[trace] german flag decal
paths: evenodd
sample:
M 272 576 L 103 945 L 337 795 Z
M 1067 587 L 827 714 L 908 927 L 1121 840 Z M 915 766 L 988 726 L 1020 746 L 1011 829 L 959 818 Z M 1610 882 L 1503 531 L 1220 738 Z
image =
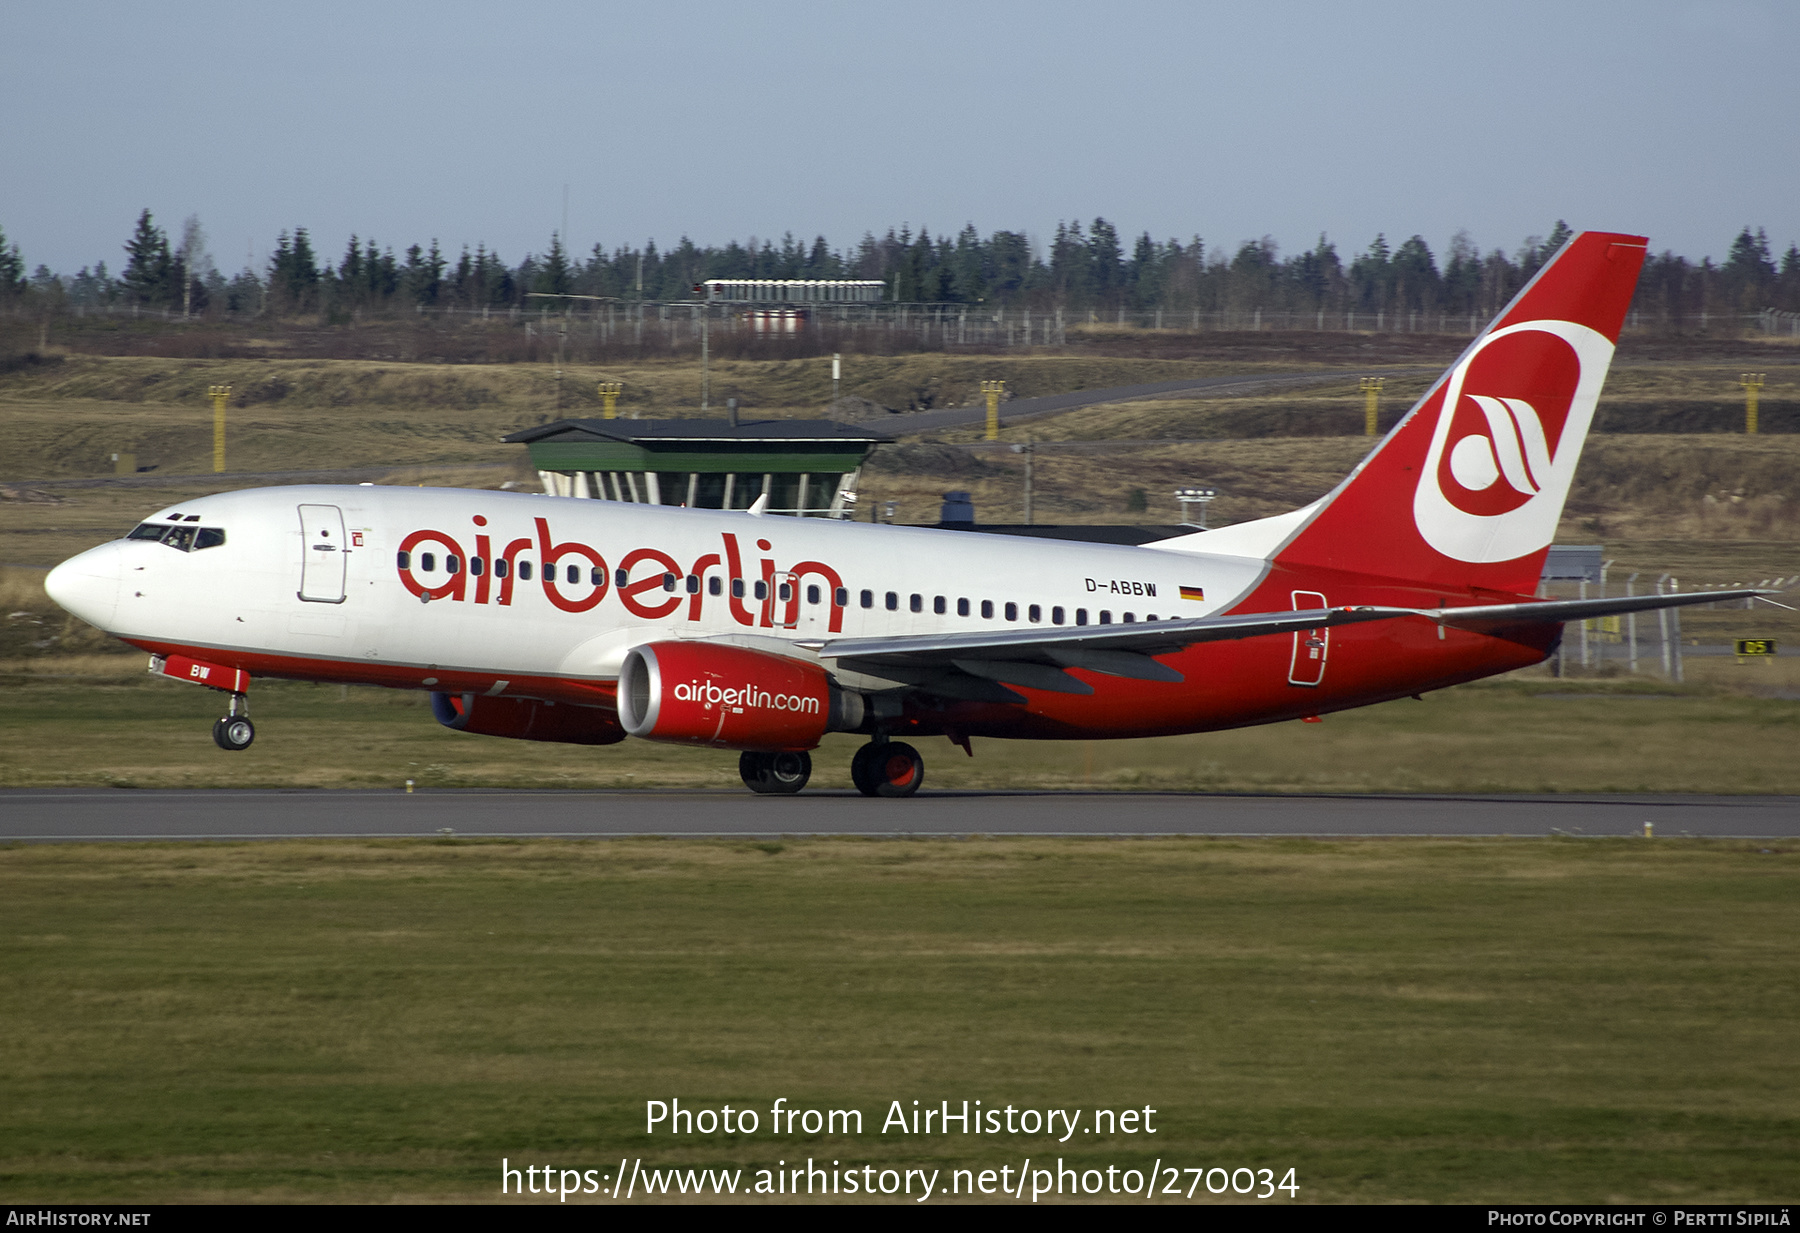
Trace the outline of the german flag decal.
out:
M 1185 600 L 1204 601 L 1204 589 L 1196 586 L 1183 586 L 1179 587 L 1180 597 Z

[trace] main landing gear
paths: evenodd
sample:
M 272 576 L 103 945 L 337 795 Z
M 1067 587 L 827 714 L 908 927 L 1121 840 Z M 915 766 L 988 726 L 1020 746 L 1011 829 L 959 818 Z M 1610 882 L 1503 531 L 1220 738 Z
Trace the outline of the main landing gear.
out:
M 861 794 L 870 797 L 905 797 L 916 793 L 923 781 L 923 758 L 915 748 L 902 742 L 879 740 L 863 745 L 854 755 L 851 765 L 852 780 Z M 811 758 L 806 752 L 764 753 L 747 751 L 740 754 L 740 776 L 747 787 L 758 794 L 792 794 L 804 788 L 811 775 Z M 232 722 L 249 722 L 221 720 L 220 726 Z M 215 727 L 216 740 L 220 729 Z
M 916 793 L 923 780 L 923 759 L 915 748 L 903 742 L 880 740 L 862 746 L 852 758 L 851 773 L 853 782 L 861 794 L 868 797 L 905 797 Z
M 240 751 L 249 747 L 254 740 L 255 730 L 247 712 L 247 696 L 241 693 L 232 693 L 228 715 L 214 722 L 212 733 L 214 741 L 220 748 L 229 751 Z M 241 705 L 243 713 L 239 713 Z
M 740 754 L 740 775 L 747 787 L 758 794 L 789 794 L 799 792 L 808 782 L 811 772 L 811 756 L 805 752 L 762 753 L 746 751 Z

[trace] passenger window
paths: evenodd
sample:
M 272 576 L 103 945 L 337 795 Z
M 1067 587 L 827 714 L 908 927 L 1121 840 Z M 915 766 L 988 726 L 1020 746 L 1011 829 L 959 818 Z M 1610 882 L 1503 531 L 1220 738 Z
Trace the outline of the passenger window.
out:
M 778 584 L 777 593 L 778 602 L 785 602 L 791 599 L 793 594 L 791 584 L 785 582 Z
M 506 578 L 510 571 L 510 563 L 504 558 L 497 558 L 494 563 L 493 569 L 493 573 L 496 578 Z
M 959 616 L 966 617 L 970 615 L 971 611 L 970 601 L 966 598 L 959 598 L 957 602 L 957 613 Z
M 1101 610 L 1099 614 L 1099 624 L 1104 625 L 1108 625 L 1112 623 L 1112 613 L 1108 610 Z
M 718 576 L 713 576 L 708 579 L 708 593 L 716 597 L 721 595 L 723 590 L 722 581 Z
M 1075 624 L 1078 626 L 1085 626 L 1088 622 L 1088 611 L 1084 608 L 1077 608 L 1075 616 Z
M 469 559 L 469 571 L 472 576 L 482 576 L 485 572 L 485 561 L 482 557 L 476 556 Z
M 517 574 L 519 579 L 525 581 L 531 580 L 533 573 L 533 566 L 531 562 L 526 560 L 522 560 L 517 563 Z
M 572 564 L 566 567 L 565 574 L 566 580 L 569 585 L 578 585 L 580 576 L 579 567 Z
M 420 556 L 420 568 L 421 572 L 435 572 L 436 562 L 435 554 L 429 553 L 422 553 Z
M 887 592 L 885 596 L 885 606 L 888 611 L 897 611 L 899 606 L 897 593 L 893 592 Z
M 865 609 L 869 609 L 873 607 L 874 601 L 873 591 L 867 589 L 861 590 L 859 598 L 861 607 Z
M 677 579 L 675 574 L 671 573 L 665 573 L 662 577 L 662 588 L 667 592 L 674 592 L 676 588 Z
M 1028 607 L 1028 620 L 1033 623 L 1041 623 L 1042 619 L 1041 606 L 1033 604 Z
M 754 598 L 759 601 L 767 600 L 768 596 L 768 587 L 766 581 L 759 580 L 754 583 Z
M 399 551 L 396 556 L 397 567 L 402 570 L 410 569 L 411 561 L 411 553 L 404 551 Z M 140 538 L 134 533 L 133 538 Z
M 744 597 L 745 593 L 745 584 L 743 579 L 739 578 L 732 578 L 730 585 L 731 593 L 732 597 L 740 599 Z
M 846 588 L 838 587 L 834 592 L 833 602 L 835 606 L 840 608 L 847 607 L 848 603 L 848 592 Z
M 447 555 L 445 559 L 445 568 L 446 572 L 453 575 L 459 573 L 461 569 L 461 562 L 460 558 L 454 555 Z
M 590 585 L 597 587 L 602 587 L 606 585 L 605 571 L 598 567 L 592 567 L 590 570 Z
M 622 569 L 615 569 L 614 578 L 614 586 L 622 588 L 628 584 L 629 577 L 628 570 Z
M 1018 618 L 1018 607 L 1016 603 L 1012 602 L 1007 602 L 1004 607 L 1004 617 L 1009 622 L 1015 622 Z
M 933 613 L 939 615 L 944 615 L 947 611 L 947 603 L 945 597 L 941 596 L 935 596 L 933 602 Z
M 1059 606 L 1054 606 L 1051 611 L 1052 624 L 1061 626 L 1064 622 L 1064 609 Z
M 922 613 L 923 609 L 923 599 L 920 594 L 914 593 L 910 595 L 909 604 L 910 610 L 914 613 Z
M 1147 614 L 1144 618 L 1146 622 L 1155 622 L 1158 618 L 1156 614 Z
M 691 595 L 696 595 L 700 593 L 701 587 L 701 581 L 698 575 L 689 575 L 686 579 L 686 592 Z
M 1133 613 L 1129 612 L 1125 612 L 1123 615 L 1123 623 L 1135 623 L 1135 617 Z
M 200 528 L 195 544 L 196 550 L 205 549 L 217 546 L 222 546 L 225 542 L 225 531 L 220 528 Z
M 981 615 L 983 619 L 992 619 L 994 611 L 994 606 L 992 601 L 984 600 L 981 604 Z
M 815 605 L 821 602 L 821 592 L 819 587 L 815 585 L 809 585 L 806 590 L 806 602 L 810 605 Z

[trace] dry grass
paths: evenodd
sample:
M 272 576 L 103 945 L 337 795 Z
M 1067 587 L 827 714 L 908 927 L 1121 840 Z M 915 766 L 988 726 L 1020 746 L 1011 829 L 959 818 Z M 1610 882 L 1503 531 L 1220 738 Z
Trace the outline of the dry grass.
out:
M 1061 1156 L 1074 1168 L 1293 1166 L 1303 1202 L 1783 1202 L 1800 1153 L 1792 1117 L 1796 856 L 1765 844 L 1620 841 L 620 841 L 600 843 L 332 842 L 190 845 L 41 845 L 0 849 L 1 1098 L 0 1193 L 11 1202 L 498 1200 L 500 1158 L 611 1171 L 622 1154 L 654 1167 L 772 1167 L 778 1159 L 955 1169 Z M 1155 1107 L 1157 1136 L 900 1136 L 878 1130 L 889 1101 L 1041 1108 Z M 864 1134 L 747 1136 L 643 1134 L 644 1101 L 677 1097 L 692 1106 L 859 1108 Z
M 1467 687 L 1331 716 L 1319 725 L 1286 724 L 1151 740 L 1064 743 L 976 740 L 973 760 L 937 737 L 923 742 L 929 788 L 977 789 L 1094 787 L 1115 790 L 1369 792 L 1671 792 L 1800 794 L 1800 770 L 1790 752 L 1800 732 L 1800 704 L 1765 694 L 1800 692 L 1794 660 L 1741 668 L 1729 660 L 1690 660 L 1687 688 L 1657 680 L 1655 655 L 1646 654 L 1643 678 L 1553 682 L 1545 675 Z M 253 695 L 258 741 L 244 753 L 224 754 L 210 742 L 210 722 L 223 712 L 219 694 L 145 676 L 142 655 L 0 662 L 10 703 L 0 715 L 0 786 L 237 787 L 398 787 L 408 778 L 425 787 L 739 788 L 736 754 L 635 741 L 592 750 L 453 733 L 434 723 L 424 693 L 259 681 Z M 814 753 L 814 787 L 848 791 L 851 754 L 864 738 L 835 734 Z

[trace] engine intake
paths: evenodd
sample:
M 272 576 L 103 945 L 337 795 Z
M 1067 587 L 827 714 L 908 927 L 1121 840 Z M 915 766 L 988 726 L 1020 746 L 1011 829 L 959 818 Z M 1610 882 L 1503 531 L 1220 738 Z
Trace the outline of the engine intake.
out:
M 626 732 L 644 739 L 764 752 L 809 750 L 817 745 L 825 732 L 854 730 L 862 725 L 865 709 L 863 695 L 839 688 L 817 663 L 734 646 L 694 642 L 657 642 L 633 648 L 625 657 L 619 679 L 619 716 Z
M 611 712 L 602 708 L 525 698 L 490 697 L 485 695 L 433 692 L 431 697 L 434 716 L 446 727 L 476 734 L 537 741 L 594 745 L 606 745 L 623 741 L 625 734 Z

